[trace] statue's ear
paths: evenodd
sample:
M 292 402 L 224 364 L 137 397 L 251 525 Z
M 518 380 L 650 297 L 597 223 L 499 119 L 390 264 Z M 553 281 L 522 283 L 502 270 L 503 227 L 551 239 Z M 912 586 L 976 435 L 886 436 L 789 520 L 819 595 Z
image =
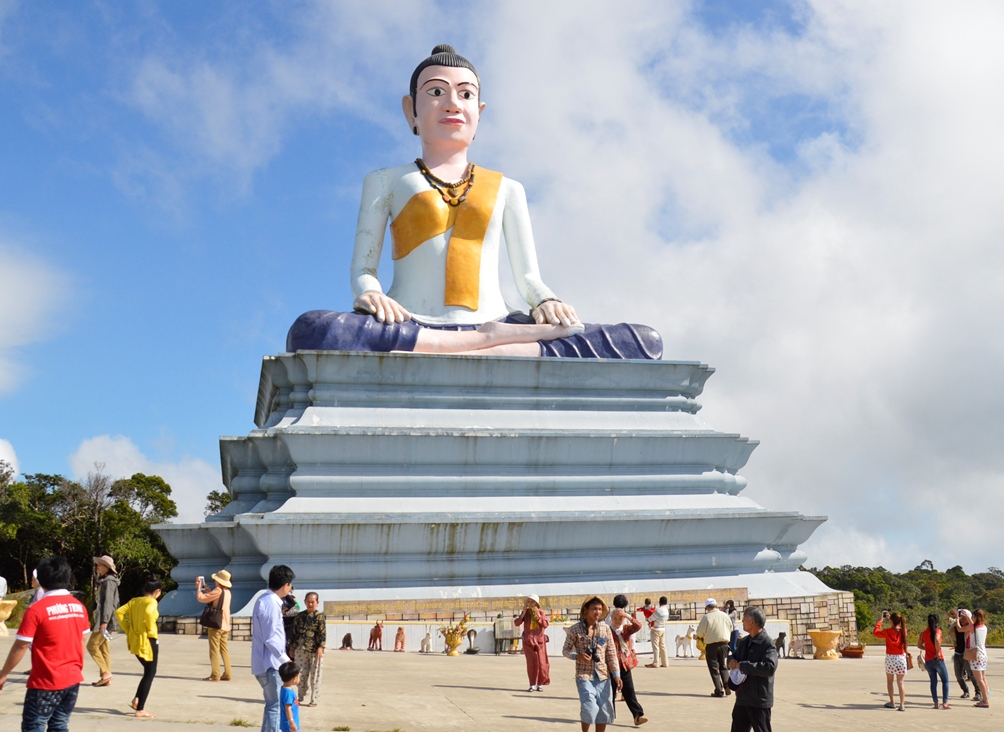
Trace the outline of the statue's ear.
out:
M 480 102 L 479 107 L 479 117 L 484 110 L 486 106 L 486 102 Z
M 406 119 L 408 125 L 416 136 L 418 134 L 417 130 L 416 117 L 414 111 L 414 104 L 411 95 L 407 94 L 402 97 L 402 111 Z

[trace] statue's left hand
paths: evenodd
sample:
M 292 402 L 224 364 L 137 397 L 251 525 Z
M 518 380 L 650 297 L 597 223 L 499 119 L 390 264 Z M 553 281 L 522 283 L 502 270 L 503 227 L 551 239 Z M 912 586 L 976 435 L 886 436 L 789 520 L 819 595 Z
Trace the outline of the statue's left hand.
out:
M 571 305 L 555 300 L 549 300 L 542 303 L 530 313 L 537 324 L 546 324 L 570 326 L 581 322 L 578 317 L 575 310 Z

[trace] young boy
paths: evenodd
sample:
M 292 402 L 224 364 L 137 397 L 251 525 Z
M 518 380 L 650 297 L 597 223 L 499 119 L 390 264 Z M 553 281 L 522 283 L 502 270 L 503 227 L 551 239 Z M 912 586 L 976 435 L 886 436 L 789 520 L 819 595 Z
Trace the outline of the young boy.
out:
M 290 661 L 281 665 L 278 670 L 283 686 L 280 692 L 280 732 L 296 732 L 299 728 L 299 708 L 297 687 L 300 679 L 300 669 L 295 662 Z

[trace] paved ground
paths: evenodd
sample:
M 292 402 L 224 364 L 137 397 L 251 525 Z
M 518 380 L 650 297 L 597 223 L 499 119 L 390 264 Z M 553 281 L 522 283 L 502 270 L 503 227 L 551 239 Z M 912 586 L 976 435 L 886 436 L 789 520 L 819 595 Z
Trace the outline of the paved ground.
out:
M 392 731 L 415 732 L 422 730 L 578 730 L 578 704 L 569 660 L 552 658 L 552 685 L 543 693 L 527 694 L 522 656 L 460 656 L 331 651 L 325 671 L 322 706 L 300 710 L 304 730 Z M 927 675 L 913 670 L 907 678 L 907 710 L 903 713 L 881 708 L 885 700 L 881 648 L 871 647 L 862 661 L 782 661 L 775 685 L 774 729 L 779 730 L 927 730 L 1004 729 L 1004 649 L 991 649 L 990 685 L 997 690 L 992 710 L 978 709 L 957 699 L 952 711 L 931 710 Z M 76 732 L 113 732 L 139 729 L 173 732 L 230 725 L 239 719 L 258 728 L 262 707 L 260 689 L 249 671 L 250 643 L 231 643 L 236 664 L 234 682 L 213 684 L 196 680 L 208 675 L 207 642 L 191 636 L 163 636 L 160 667 L 147 708 L 158 716 L 154 721 L 135 720 L 126 714 L 139 676 L 139 663 L 126 652 L 124 637 L 118 636 L 112 645 L 115 682 L 108 688 L 83 687 L 70 728 Z M 710 698 L 711 682 L 703 662 L 680 659 L 666 669 L 637 669 L 635 682 L 650 721 L 646 729 L 729 730 L 732 701 Z M 26 676 L 15 671 L 0 697 L 0 730 L 18 730 Z M 626 710 L 612 728 L 632 728 Z M 85 672 L 89 681 L 97 677 L 97 670 L 88 657 Z M 0 638 L 0 654 L 5 657 L 13 638 Z M 952 697 L 960 694 L 953 680 Z

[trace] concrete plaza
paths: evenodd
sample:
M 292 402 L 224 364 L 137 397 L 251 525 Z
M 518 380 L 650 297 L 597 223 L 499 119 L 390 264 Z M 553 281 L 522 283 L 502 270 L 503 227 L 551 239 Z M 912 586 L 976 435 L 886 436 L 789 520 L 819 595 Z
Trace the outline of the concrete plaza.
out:
M 482 655 L 448 658 L 443 655 L 333 650 L 327 655 L 320 706 L 300 709 L 303 730 L 393 731 L 446 730 L 578 730 L 578 703 L 569 660 L 552 658 L 552 685 L 543 693 L 527 693 L 523 657 Z M 780 730 L 948 730 L 1004 728 L 1004 649 L 991 649 L 988 675 L 994 708 L 979 710 L 957 698 L 960 692 L 952 678 L 952 711 L 932 710 L 927 675 L 914 669 L 907 677 L 907 710 L 903 713 L 882 708 L 885 698 L 882 648 L 870 646 L 864 659 L 831 661 L 782 660 L 775 684 L 774 728 Z M 147 706 L 157 720 L 134 720 L 128 707 L 139 678 L 140 665 L 126 650 L 124 635 L 112 642 L 114 683 L 105 689 L 83 685 L 70 728 L 76 732 L 148 729 L 175 732 L 243 723 L 259 728 L 263 704 L 259 686 L 249 671 L 250 643 L 231 643 L 235 679 L 225 684 L 199 681 L 208 674 L 208 643 L 193 636 L 163 635 L 159 669 Z M 677 659 L 666 669 L 637 668 L 634 679 L 649 721 L 645 729 L 729 730 L 732 699 L 710 698 L 711 682 L 704 662 Z M 19 730 L 27 659 L 0 693 L 0 730 Z M 618 703 L 618 722 L 610 728 L 633 728 L 625 707 Z M 88 657 L 85 670 L 88 683 L 98 677 L 97 669 Z M 14 634 L 0 639 L 0 652 L 5 658 Z

